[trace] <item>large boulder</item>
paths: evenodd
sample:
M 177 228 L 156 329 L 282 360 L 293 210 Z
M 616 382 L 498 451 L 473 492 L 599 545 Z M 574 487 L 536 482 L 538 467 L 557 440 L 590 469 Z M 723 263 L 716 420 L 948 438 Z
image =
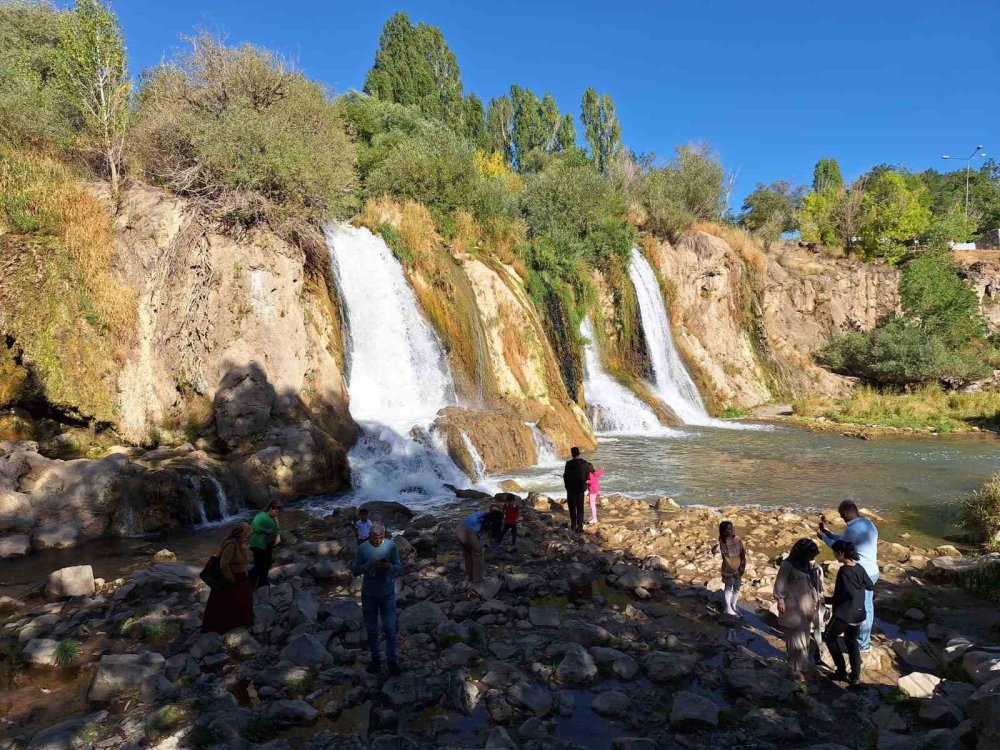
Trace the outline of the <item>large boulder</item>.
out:
M 399 627 L 405 633 L 429 633 L 433 631 L 448 619 L 439 606 L 433 602 L 425 600 L 412 605 L 401 611 L 398 617 Z
M 395 528 L 407 527 L 414 514 L 408 507 L 396 501 L 368 501 L 359 506 L 368 510 L 372 520 L 381 522 L 388 527 Z
M 697 660 L 697 655 L 671 652 L 651 652 L 642 659 L 642 664 L 650 680 L 657 683 L 671 682 L 690 675 L 694 670 Z
M 982 686 L 968 699 L 968 714 L 978 739 L 977 750 L 990 750 L 1000 747 L 1000 677 Z
M 92 596 L 96 591 L 95 581 L 91 565 L 80 565 L 63 568 L 55 571 L 48 576 L 45 588 L 46 595 L 53 598 L 58 598 L 84 596 Z
M 504 411 L 477 411 L 454 406 L 444 409 L 435 422 L 435 430 L 444 436 L 449 454 L 458 466 L 475 479 L 484 471 L 489 474 L 502 473 L 537 464 L 537 453 L 532 429 L 516 414 Z
M 756 669 L 740 667 L 724 670 L 724 676 L 727 687 L 733 695 L 744 697 L 757 702 L 763 702 L 768 701 L 781 703 L 790 699 L 795 692 L 796 688 L 795 682 L 776 668 L 764 669 Z
M 104 721 L 109 716 L 105 710 L 87 715 L 67 720 L 46 728 L 34 735 L 27 746 L 27 750 L 75 750 L 88 744 L 83 737 L 84 734 Z
M 569 643 L 564 655 L 556 670 L 557 675 L 563 683 L 573 686 L 582 686 L 591 683 L 598 673 L 598 667 L 589 653 L 580 645 L 576 643 Z
M 264 711 L 265 717 L 278 727 L 283 728 L 308 725 L 314 722 L 318 716 L 318 711 L 305 701 L 299 700 L 278 700 L 269 703 Z
M 29 640 L 22 653 L 22 657 L 27 663 L 45 666 L 55 666 L 57 663 L 56 653 L 57 655 L 58 642 L 51 639 L 40 638 Z
M 671 726 L 678 729 L 690 729 L 713 728 L 718 727 L 719 717 L 719 706 L 711 700 L 698 694 L 680 691 L 674 694 L 670 718 Z
M 134 690 L 140 690 L 147 678 L 155 676 L 162 676 L 166 667 L 166 661 L 163 656 L 155 652 L 146 652 L 138 654 L 114 654 L 102 656 L 88 694 L 88 700 L 98 702 L 106 702 L 124 693 Z
M 918 672 L 914 672 L 898 678 L 897 687 L 909 697 L 922 699 L 927 698 L 934 694 L 936 688 L 941 683 L 941 679 L 931 674 Z
M 279 658 L 283 661 L 288 661 L 294 664 L 307 667 L 313 665 L 325 666 L 333 663 L 333 657 L 325 647 L 311 634 L 303 633 L 290 640 L 280 653 Z

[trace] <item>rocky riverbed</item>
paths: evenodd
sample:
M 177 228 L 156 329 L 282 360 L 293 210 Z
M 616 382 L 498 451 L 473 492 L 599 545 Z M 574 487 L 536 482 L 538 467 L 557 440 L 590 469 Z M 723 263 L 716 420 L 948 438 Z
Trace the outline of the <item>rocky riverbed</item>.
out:
M 480 585 L 469 585 L 456 559 L 455 519 L 487 501 L 471 501 L 447 514 L 417 516 L 395 503 L 373 503 L 372 512 L 392 529 L 404 561 L 398 592 L 402 677 L 370 676 L 359 599 L 360 581 L 351 576 L 353 510 L 341 510 L 323 519 L 287 519 L 270 587 L 258 594 L 254 627 L 220 636 L 198 632 L 207 591 L 197 576 L 201 560 L 180 560 L 166 549 L 124 580 L 96 580 L 87 564 L 52 572 L 45 585 L 17 600 L 0 597 L 0 749 L 230 748 L 248 750 L 363 748 L 702 748 L 921 749 L 1000 747 L 1000 618 L 995 608 L 949 583 L 996 563 L 963 561 L 952 548 L 923 549 L 890 542 L 879 547 L 883 574 L 876 597 L 877 626 L 861 692 L 847 692 L 817 671 L 803 684 L 793 680 L 784 663 L 770 592 L 781 551 L 815 530 L 816 517 L 745 509 L 680 509 L 666 497 L 652 505 L 618 496 L 601 499 L 600 524 L 581 537 L 568 533 L 563 505 L 539 494 L 525 498 L 517 551 L 487 552 L 487 576 Z M 721 517 L 732 518 L 750 550 L 740 622 L 720 619 L 719 562 L 709 551 Z M 837 563 L 826 560 L 829 586 Z

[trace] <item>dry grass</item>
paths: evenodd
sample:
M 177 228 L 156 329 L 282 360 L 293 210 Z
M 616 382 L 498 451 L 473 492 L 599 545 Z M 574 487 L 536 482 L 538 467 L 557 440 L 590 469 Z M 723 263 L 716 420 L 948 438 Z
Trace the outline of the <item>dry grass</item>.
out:
M 766 259 L 762 247 L 750 232 L 742 228 L 705 221 L 697 221 L 690 227 L 694 231 L 700 231 L 718 237 L 739 253 L 743 260 L 759 274 L 764 273 L 766 266 Z
M 470 212 L 460 209 L 455 215 L 454 222 L 455 226 L 454 237 L 452 241 L 452 247 L 457 251 L 467 253 L 474 252 L 479 246 L 482 240 L 482 229 Z

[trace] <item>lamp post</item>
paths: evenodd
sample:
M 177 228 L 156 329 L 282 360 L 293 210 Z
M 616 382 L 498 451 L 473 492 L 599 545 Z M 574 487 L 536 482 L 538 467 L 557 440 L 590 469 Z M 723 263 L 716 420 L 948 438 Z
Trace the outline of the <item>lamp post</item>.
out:
M 986 154 L 982 151 L 983 146 L 978 144 L 974 151 L 967 157 L 955 157 L 943 154 L 942 159 L 958 160 L 966 162 L 966 175 L 965 198 L 965 218 L 967 223 L 969 212 L 969 182 L 971 162 L 976 156 L 985 158 Z

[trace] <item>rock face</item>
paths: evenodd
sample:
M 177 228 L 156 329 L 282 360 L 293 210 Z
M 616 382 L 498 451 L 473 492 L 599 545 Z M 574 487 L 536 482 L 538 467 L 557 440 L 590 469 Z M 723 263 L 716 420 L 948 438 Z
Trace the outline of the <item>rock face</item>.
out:
M 447 407 L 435 421 L 435 428 L 445 436 L 449 454 L 458 466 L 474 477 L 484 470 L 488 473 L 500 473 L 535 464 L 537 460 L 537 452 L 532 431 L 528 425 L 512 411 L 482 411 L 465 409 L 458 407 Z M 469 450 L 471 445 L 475 455 Z

